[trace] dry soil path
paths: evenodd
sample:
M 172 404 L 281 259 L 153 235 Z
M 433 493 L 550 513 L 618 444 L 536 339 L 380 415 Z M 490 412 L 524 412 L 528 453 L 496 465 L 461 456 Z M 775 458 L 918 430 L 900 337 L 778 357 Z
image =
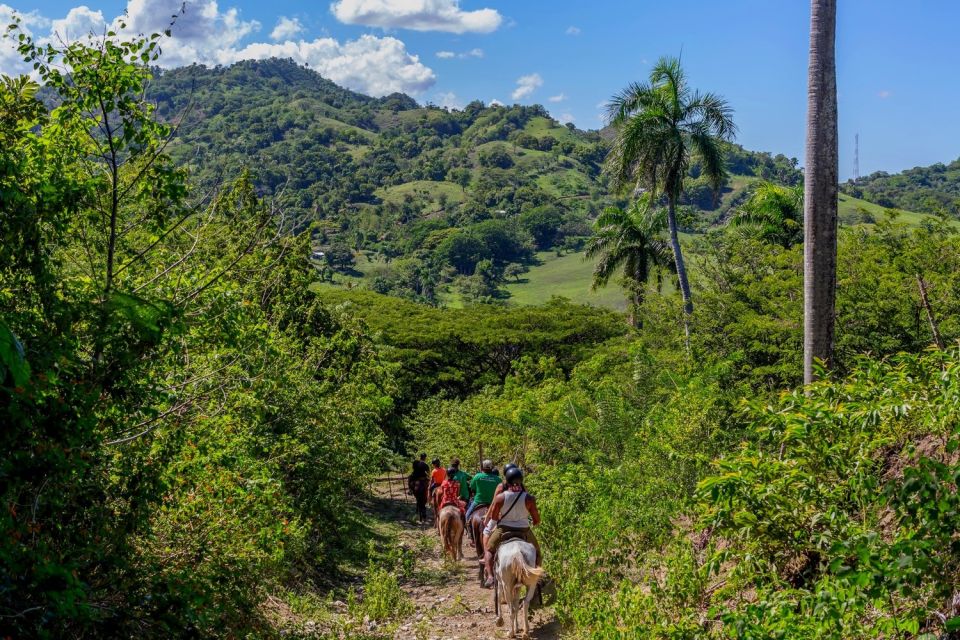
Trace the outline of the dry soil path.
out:
M 376 487 L 374 503 L 370 505 L 378 519 L 385 523 L 398 543 L 416 555 L 416 568 L 412 576 L 403 586 L 416 608 L 406 619 L 401 621 L 394 634 L 395 639 L 439 640 L 496 639 L 509 637 L 509 617 L 505 616 L 505 627 L 496 628 L 492 590 L 481 588 L 478 577 L 478 562 L 469 538 L 464 534 L 464 558 L 456 563 L 441 557 L 442 548 L 432 520 L 425 525 L 415 522 L 415 509 L 410 497 L 401 495 L 395 484 L 391 495 L 385 483 Z M 538 640 L 555 640 L 561 637 L 560 628 L 549 606 L 534 607 L 531 622 L 531 638 Z

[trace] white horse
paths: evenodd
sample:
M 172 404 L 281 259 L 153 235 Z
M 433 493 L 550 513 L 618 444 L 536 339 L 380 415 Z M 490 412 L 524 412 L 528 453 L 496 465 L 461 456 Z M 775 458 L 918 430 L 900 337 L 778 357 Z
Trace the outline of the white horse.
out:
M 511 637 L 516 637 L 518 629 L 517 618 L 522 609 L 524 632 L 522 637 L 529 637 L 529 606 L 536 592 L 536 587 L 540 578 L 544 573 L 542 569 L 536 567 L 536 551 L 533 545 L 522 540 L 512 540 L 502 543 L 499 547 L 495 569 L 498 591 L 497 597 L 505 597 L 511 608 Z M 502 608 L 498 609 L 497 627 L 503 625 Z M 526 586 L 526 593 L 521 604 L 520 597 L 520 586 Z

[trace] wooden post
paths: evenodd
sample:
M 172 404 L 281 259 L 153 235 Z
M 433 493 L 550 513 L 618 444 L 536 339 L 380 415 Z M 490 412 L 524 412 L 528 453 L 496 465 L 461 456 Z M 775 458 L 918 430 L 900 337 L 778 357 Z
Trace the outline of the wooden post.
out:
M 932 334 L 933 340 L 936 345 L 940 350 L 944 349 L 944 344 L 931 306 L 928 299 L 926 283 L 918 272 L 916 278 L 920 294 L 921 302 L 925 310 Z

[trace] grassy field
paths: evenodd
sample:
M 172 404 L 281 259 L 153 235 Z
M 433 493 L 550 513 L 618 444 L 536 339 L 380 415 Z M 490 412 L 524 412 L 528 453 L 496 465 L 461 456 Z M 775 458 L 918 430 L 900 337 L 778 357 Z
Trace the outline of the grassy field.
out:
M 866 213 L 873 217 L 875 221 L 885 220 L 887 209 L 882 206 L 841 193 L 839 197 L 839 215 L 841 220 L 855 216 L 859 213 Z M 923 220 L 933 217 L 926 214 L 903 210 L 895 210 L 899 212 L 896 221 L 912 225 L 919 225 Z M 960 225 L 956 220 L 953 224 Z
M 558 256 L 552 251 L 537 253 L 538 264 L 531 266 L 529 271 L 517 281 L 507 281 L 502 287 L 508 295 L 506 302 L 511 305 L 535 305 L 544 303 L 554 296 L 566 297 L 574 302 L 594 305 L 621 311 L 626 309 L 625 297 L 620 286 L 613 282 L 603 289 L 591 291 L 593 263 L 584 260 L 583 253 L 570 253 Z M 361 286 L 383 266 L 383 262 L 372 262 L 362 253 L 358 253 L 356 265 L 349 274 L 336 274 L 334 283 L 316 283 L 316 287 L 337 286 Z M 839 207 L 841 218 L 867 213 L 878 221 L 884 219 L 886 213 L 883 207 L 841 194 Z M 398 198 L 409 189 L 415 194 L 422 195 L 424 189 L 434 189 L 438 184 L 445 188 L 451 187 L 459 192 L 459 187 L 450 183 L 435 183 L 422 181 L 390 188 L 390 192 L 382 197 Z M 441 291 L 438 296 L 442 306 L 461 307 L 463 303 L 456 291 Z M 897 220 L 902 223 L 917 225 L 930 216 L 908 211 L 900 211 Z M 746 188 L 754 179 L 747 178 L 740 180 L 735 179 L 731 186 L 736 190 Z
M 626 308 L 625 298 L 620 287 L 614 283 L 603 289 L 591 292 L 590 287 L 592 277 L 593 263 L 585 261 L 582 253 L 568 254 L 559 257 L 553 252 L 541 252 L 537 254 L 540 264 L 532 267 L 529 272 L 523 275 L 520 282 L 510 282 L 504 287 L 510 295 L 508 303 L 520 305 L 534 305 L 546 302 L 553 296 L 564 296 L 575 302 L 621 310 Z
M 572 132 L 564 126 L 551 127 L 552 121 L 544 117 L 534 117 L 524 126 L 524 131 L 538 138 L 541 138 L 549 135 L 560 142 L 568 140 L 576 143 L 580 140 L 577 135 Z
M 398 204 L 402 203 L 405 197 L 409 195 L 418 201 L 436 201 L 441 193 L 445 193 L 450 203 L 458 203 L 463 201 L 465 197 L 461 187 L 451 182 L 441 181 L 418 180 L 398 185 L 379 188 L 374 192 L 376 196 L 387 202 Z

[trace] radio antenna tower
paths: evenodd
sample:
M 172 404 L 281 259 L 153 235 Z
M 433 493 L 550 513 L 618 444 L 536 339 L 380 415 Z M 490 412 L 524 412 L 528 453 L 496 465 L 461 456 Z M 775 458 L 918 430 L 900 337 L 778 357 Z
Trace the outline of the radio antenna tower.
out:
M 854 166 L 853 167 L 853 177 L 855 181 L 860 178 L 859 163 L 859 132 L 855 136 Z

